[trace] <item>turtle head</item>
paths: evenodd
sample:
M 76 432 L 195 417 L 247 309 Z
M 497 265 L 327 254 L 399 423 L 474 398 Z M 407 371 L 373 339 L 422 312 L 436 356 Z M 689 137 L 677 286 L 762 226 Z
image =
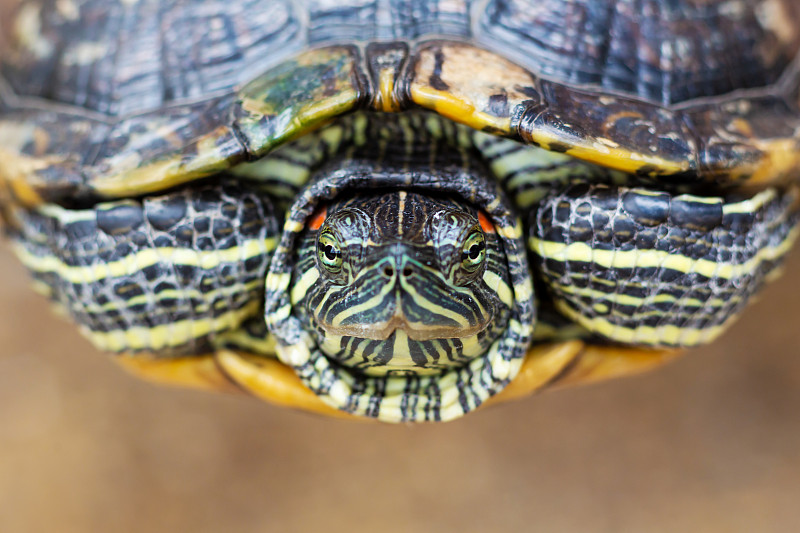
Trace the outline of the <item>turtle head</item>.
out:
M 291 367 L 304 385 L 326 403 L 344 411 L 387 420 L 449 420 L 471 410 L 505 387 L 518 372 L 527 351 L 535 322 L 534 295 L 521 224 L 500 184 L 473 150 L 451 144 L 456 139 L 444 129 L 426 129 L 425 124 L 404 122 L 408 127 L 363 133 L 364 139 L 375 139 L 362 148 L 353 147 L 314 170 L 292 203 L 265 282 L 265 323 L 276 339 L 277 359 Z M 399 134 L 406 135 L 404 142 L 385 143 Z
M 388 191 L 356 195 L 327 204 L 313 216 L 301 241 L 294 277 L 293 304 L 306 318 L 322 350 L 327 356 L 370 375 L 393 373 L 434 373 L 481 355 L 505 328 L 510 309 L 496 289 L 509 282 L 502 245 L 487 217 L 476 208 L 449 198 L 425 195 L 410 191 Z

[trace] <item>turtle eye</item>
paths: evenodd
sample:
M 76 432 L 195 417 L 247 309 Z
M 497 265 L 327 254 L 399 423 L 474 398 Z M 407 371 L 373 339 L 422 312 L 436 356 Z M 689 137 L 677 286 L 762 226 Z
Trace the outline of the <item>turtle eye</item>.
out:
M 481 231 L 477 229 L 470 233 L 466 240 L 462 249 L 462 259 L 461 263 L 463 268 L 469 272 L 475 272 L 483 263 L 485 259 L 486 251 L 485 237 Z
M 329 272 L 336 273 L 340 271 L 342 267 L 342 253 L 340 244 L 337 238 L 331 232 L 325 232 L 319 235 L 317 249 L 320 262 Z

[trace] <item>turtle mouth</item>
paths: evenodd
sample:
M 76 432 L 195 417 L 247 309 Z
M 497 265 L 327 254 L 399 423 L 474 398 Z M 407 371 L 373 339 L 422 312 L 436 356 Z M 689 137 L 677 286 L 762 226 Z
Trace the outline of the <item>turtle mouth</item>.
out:
M 461 325 L 428 325 L 409 321 L 402 312 L 398 310 L 389 320 L 373 324 L 351 324 L 343 325 L 319 324 L 327 333 L 333 335 L 360 338 L 379 341 L 384 341 L 388 339 L 399 330 L 403 331 L 409 339 L 416 341 L 427 341 L 439 339 L 465 338 L 476 335 L 486 328 L 490 320 L 483 321 L 477 324 L 465 326 Z

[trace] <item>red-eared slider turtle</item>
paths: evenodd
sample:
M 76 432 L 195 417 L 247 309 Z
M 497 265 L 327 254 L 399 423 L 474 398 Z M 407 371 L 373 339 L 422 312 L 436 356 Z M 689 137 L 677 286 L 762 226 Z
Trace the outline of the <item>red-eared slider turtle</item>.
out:
M 493 398 L 511 398 L 556 383 L 580 382 L 628 373 L 671 357 L 675 349 L 710 341 L 725 329 L 777 266 L 797 235 L 797 177 L 800 160 L 800 9 L 793 0 L 442 1 L 257 1 L 60 0 L 23 2 L 4 23 L 4 47 L 0 52 L 0 172 L 3 218 L 14 248 L 41 290 L 66 310 L 92 342 L 128 368 L 151 379 L 252 393 L 280 403 L 395 421 L 450 420 Z

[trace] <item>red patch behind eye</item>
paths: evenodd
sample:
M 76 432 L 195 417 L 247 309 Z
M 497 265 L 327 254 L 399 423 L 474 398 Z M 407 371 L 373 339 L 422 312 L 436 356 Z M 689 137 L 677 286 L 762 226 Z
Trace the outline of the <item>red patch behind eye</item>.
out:
M 314 214 L 310 219 L 309 224 L 309 228 L 312 230 L 316 230 L 320 229 L 326 218 L 327 214 L 327 209 L 323 207 Z
M 479 223 L 482 229 L 486 233 L 495 233 L 495 228 L 493 224 L 485 214 L 482 211 L 478 213 L 478 217 Z

